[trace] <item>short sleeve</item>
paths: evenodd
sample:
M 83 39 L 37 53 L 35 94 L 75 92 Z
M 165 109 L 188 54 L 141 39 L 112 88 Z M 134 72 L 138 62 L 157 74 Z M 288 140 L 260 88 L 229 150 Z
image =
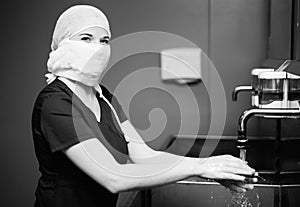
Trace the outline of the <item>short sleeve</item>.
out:
M 42 106 L 41 111 L 41 130 L 45 137 L 48 142 L 52 152 L 60 150 L 65 149 L 71 146 L 87 139 L 96 137 L 91 130 L 80 113 L 78 109 L 72 105 L 72 99 L 62 94 L 55 94 L 45 100 Z

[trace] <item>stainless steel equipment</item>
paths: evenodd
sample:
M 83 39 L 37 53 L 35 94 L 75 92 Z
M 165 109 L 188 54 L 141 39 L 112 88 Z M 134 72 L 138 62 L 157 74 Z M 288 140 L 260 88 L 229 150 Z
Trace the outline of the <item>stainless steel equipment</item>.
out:
M 259 108 L 288 108 L 287 101 L 287 73 L 285 72 L 264 72 L 259 74 L 258 79 L 258 88 Z
M 267 108 L 298 109 L 299 107 L 300 95 L 299 90 L 300 92 L 300 76 L 293 75 L 293 74 L 282 71 L 279 72 L 276 71 L 272 72 L 263 72 L 259 74 L 258 79 L 258 108 Z
M 253 107 L 258 107 L 258 75 L 263 72 L 270 72 L 275 70 L 272 68 L 254 68 L 251 72 L 251 85 L 243 85 L 235 87 L 232 93 L 232 99 L 233 101 L 237 101 L 237 96 L 239 92 L 244 91 L 249 91 L 251 92 L 251 96 L 252 98 L 251 103 Z
M 251 77 L 252 95 L 252 106 L 254 107 L 258 107 L 259 105 L 259 98 L 258 93 L 259 85 L 259 81 L 258 77 L 260 73 L 265 72 L 272 72 L 275 70 L 272 68 L 256 68 L 251 71 Z

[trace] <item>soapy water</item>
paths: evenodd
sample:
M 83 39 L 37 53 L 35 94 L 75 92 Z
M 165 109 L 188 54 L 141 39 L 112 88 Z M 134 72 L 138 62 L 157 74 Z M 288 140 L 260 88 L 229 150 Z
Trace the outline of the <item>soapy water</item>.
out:
M 261 203 L 259 194 L 257 193 L 256 192 L 255 201 L 250 202 L 250 200 L 247 196 L 246 193 L 240 193 L 234 192 L 232 191 L 233 196 L 232 197 L 229 204 L 228 203 L 228 207 L 262 207 L 262 203 Z
M 232 195 L 233 195 L 231 199 L 229 205 L 228 203 L 228 207 L 261 207 L 262 205 L 261 200 L 260 202 L 260 197 L 258 193 L 256 193 L 255 200 L 255 201 L 250 202 L 250 200 L 246 194 L 247 193 L 239 193 L 232 191 L 231 190 Z M 247 150 L 245 148 L 241 148 L 243 149 L 240 149 L 240 159 L 241 159 L 245 161 L 246 159 L 246 154 Z M 262 179 L 262 180 L 266 181 L 265 179 L 260 176 L 258 178 Z
M 253 207 L 253 206 L 250 202 L 248 197 L 246 197 L 245 193 L 233 193 L 233 195 L 231 199 L 230 204 L 229 203 L 228 207 Z

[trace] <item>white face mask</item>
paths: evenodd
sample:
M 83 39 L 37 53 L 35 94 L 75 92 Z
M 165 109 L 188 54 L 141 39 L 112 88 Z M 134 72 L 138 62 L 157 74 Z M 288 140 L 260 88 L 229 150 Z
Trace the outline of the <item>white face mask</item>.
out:
M 58 48 L 50 53 L 49 58 L 47 64 L 49 72 L 55 75 L 71 79 L 82 83 L 89 86 L 95 86 L 99 84 L 99 80 L 101 75 L 105 69 L 108 63 L 110 56 L 110 46 L 108 45 L 92 43 L 88 43 L 80 41 L 65 39 L 59 44 Z

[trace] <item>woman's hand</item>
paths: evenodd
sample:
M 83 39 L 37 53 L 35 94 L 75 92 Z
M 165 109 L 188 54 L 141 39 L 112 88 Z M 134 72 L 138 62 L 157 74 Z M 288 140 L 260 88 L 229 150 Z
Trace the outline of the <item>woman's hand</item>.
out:
M 242 182 L 246 180 L 246 176 L 249 177 L 253 176 L 255 174 L 255 170 L 247 165 L 247 162 L 240 159 L 232 156 L 230 155 L 222 155 L 220 156 L 214 156 L 207 158 L 200 158 L 199 163 L 200 164 L 198 170 L 199 174 L 198 176 L 205 178 L 219 180 L 227 180 L 242 181 Z
M 252 184 L 240 181 L 226 180 L 215 180 L 218 182 L 226 188 L 227 188 L 232 191 L 239 193 L 244 193 L 248 190 L 252 190 L 254 187 L 254 185 Z

